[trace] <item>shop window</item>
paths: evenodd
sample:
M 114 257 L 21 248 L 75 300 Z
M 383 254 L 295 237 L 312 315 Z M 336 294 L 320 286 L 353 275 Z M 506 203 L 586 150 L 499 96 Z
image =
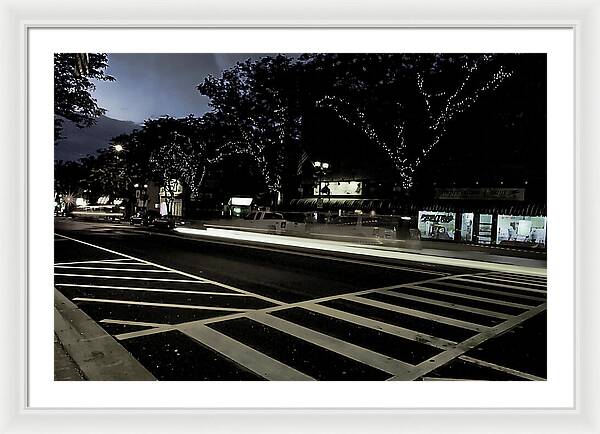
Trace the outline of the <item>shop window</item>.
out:
M 455 236 L 456 213 L 450 212 L 420 211 L 419 212 L 418 228 L 422 239 L 450 240 L 454 240 Z
M 467 242 L 471 242 L 473 237 L 473 227 L 474 213 L 462 213 L 461 232 L 461 237 L 462 241 Z
M 497 240 L 497 244 L 516 244 L 514 243 L 545 246 L 546 242 L 546 217 L 540 216 L 538 217 L 524 216 L 498 215 Z
M 478 244 L 491 244 L 492 226 L 492 214 L 481 214 L 480 216 L 478 232 Z

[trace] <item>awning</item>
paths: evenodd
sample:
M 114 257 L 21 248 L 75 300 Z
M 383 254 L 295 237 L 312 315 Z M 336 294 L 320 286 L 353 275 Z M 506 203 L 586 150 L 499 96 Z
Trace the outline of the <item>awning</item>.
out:
M 491 204 L 487 201 L 451 202 L 445 200 L 437 203 L 422 203 L 393 201 L 388 199 L 323 198 L 323 207 L 318 210 L 342 210 L 351 211 L 355 210 L 368 211 L 374 210 L 379 212 L 383 212 L 406 215 L 415 215 L 420 211 L 438 211 L 462 213 L 489 214 L 524 216 L 547 216 L 546 204 L 525 203 L 521 202 L 496 204 Z M 317 211 L 317 198 L 291 199 L 290 204 L 291 210 L 306 211 Z

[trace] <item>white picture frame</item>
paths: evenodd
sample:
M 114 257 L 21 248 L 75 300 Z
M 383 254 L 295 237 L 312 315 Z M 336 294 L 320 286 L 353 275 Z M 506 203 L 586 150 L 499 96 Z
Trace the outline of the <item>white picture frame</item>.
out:
M 584 216 L 594 216 L 599 208 L 593 197 L 599 185 L 599 176 L 595 166 L 599 156 L 593 145 L 600 141 L 598 122 L 600 61 L 596 57 L 597 42 L 600 38 L 600 5 L 590 1 L 578 0 L 543 6 L 534 1 L 494 1 L 476 6 L 467 1 L 404 2 L 400 4 L 377 1 L 350 6 L 341 2 L 296 2 L 278 6 L 276 10 L 264 0 L 247 4 L 239 0 L 200 4 L 184 0 L 162 7 L 110 0 L 95 4 L 46 3 L 41 0 L 4 0 L 0 7 L 1 37 L 5 60 L 0 69 L 4 97 L 1 104 L 3 145 L 2 176 L 3 198 L 10 198 L 10 212 L 3 212 L 2 264 L 5 292 L 0 314 L 3 322 L 0 336 L 6 350 L 0 360 L 1 432 L 223 432 L 281 433 L 286 432 L 427 432 L 600 433 L 600 418 L 593 409 L 600 408 L 600 378 L 595 369 L 600 357 L 597 345 L 599 325 L 595 310 L 600 304 L 594 289 L 599 278 L 594 262 L 597 258 L 594 248 L 599 235 L 582 232 Z M 27 299 L 27 223 L 33 220 L 27 214 L 27 202 L 32 186 L 27 183 L 27 151 L 25 130 L 27 77 L 25 73 L 27 29 L 46 26 L 57 27 L 81 26 L 166 27 L 174 26 L 235 27 L 379 27 L 564 27 L 576 29 L 576 209 L 576 305 L 576 405 L 571 409 L 510 410 L 370 410 L 358 408 L 338 410 L 204 410 L 190 409 L 162 410 L 124 409 L 70 410 L 58 408 L 28 409 L 26 400 L 27 332 L 24 316 Z

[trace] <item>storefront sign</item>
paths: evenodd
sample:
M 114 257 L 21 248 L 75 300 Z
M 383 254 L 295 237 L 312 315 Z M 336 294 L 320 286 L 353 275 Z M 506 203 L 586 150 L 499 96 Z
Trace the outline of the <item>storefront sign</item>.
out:
M 435 194 L 435 199 L 452 200 L 500 200 L 523 201 L 525 200 L 525 188 L 452 188 L 450 189 L 436 189 Z
M 419 211 L 418 218 L 418 227 L 421 239 L 428 239 L 451 240 L 455 239 L 455 230 L 456 214 L 452 212 Z
M 320 187 L 321 193 L 322 195 L 341 196 L 362 196 L 362 181 L 322 181 Z M 318 186 L 314 186 L 314 195 L 317 196 L 319 195 L 319 190 Z

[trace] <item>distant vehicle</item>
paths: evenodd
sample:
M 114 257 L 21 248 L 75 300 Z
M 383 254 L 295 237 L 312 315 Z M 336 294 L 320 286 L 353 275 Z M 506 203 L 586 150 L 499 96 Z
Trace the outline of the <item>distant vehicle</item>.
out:
M 130 225 L 137 225 L 148 226 L 153 224 L 156 219 L 160 217 L 160 212 L 153 210 L 149 210 L 145 211 L 140 211 L 134 215 L 130 219 Z
M 175 227 L 175 221 L 173 217 L 170 217 L 166 215 L 164 215 L 157 218 L 153 220 L 153 226 L 158 229 L 164 229 L 168 230 L 176 228 Z
M 124 216 L 124 207 L 113 205 L 88 205 L 84 206 L 79 206 L 66 215 L 86 219 L 117 220 L 121 220 Z
M 282 213 L 269 211 L 254 211 L 245 216 L 241 226 L 247 228 L 251 228 L 259 230 L 275 231 L 277 233 L 282 233 L 291 230 L 305 230 L 305 224 L 287 220 Z

